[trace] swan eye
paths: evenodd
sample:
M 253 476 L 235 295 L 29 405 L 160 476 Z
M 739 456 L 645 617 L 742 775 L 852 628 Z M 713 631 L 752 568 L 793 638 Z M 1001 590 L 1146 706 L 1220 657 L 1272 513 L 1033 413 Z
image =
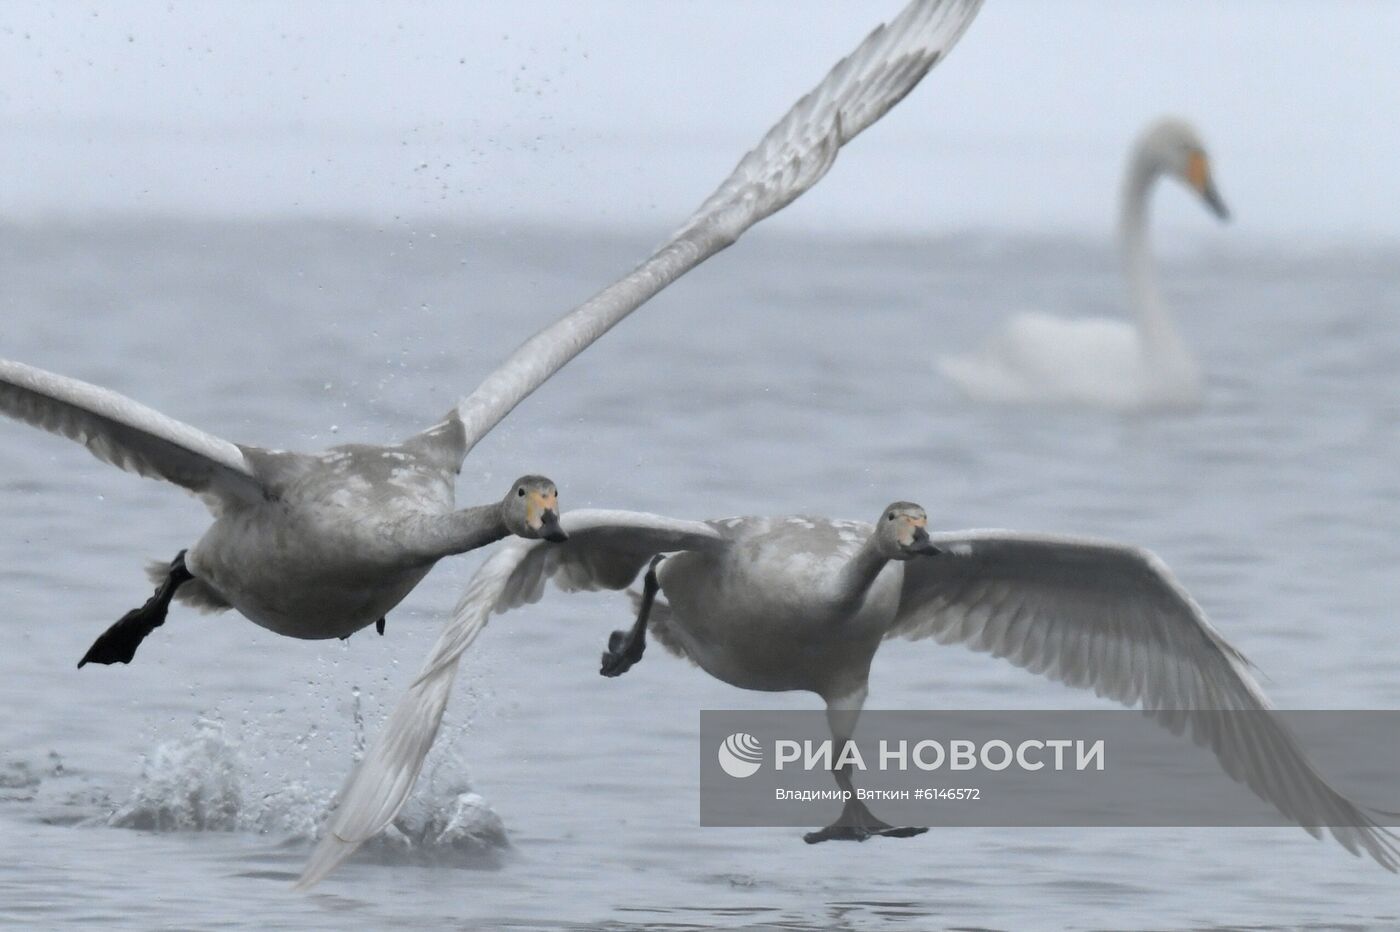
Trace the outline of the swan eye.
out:
M 525 489 L 522 487 L 518 489 L 518 495 L 519 497 L 523 497 L 526 493 L 525 494 Z
M 887 520 L 892 521 L 896 518 L 895 517 L 894 513 L 889 513 L 887 516 Z

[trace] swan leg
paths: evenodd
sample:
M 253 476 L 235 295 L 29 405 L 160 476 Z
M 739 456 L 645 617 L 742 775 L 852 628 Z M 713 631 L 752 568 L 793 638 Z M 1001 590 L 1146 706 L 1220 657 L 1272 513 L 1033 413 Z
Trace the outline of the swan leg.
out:
M 923 827 L 895 827 L 878 819 L 857 796 L 851 777 L 853 769 L 849 763 L 832 771 L 837 786 L 846 793 L 846 802 L 840 815 L 833 823 L 822 829 L 804 834 L 804 841 L 810 845 L 831 840 L 864 841 L 874 836 L 895 837 L 911 837 L 929 831 Z M 838 754 L 852 735 L 866 695 L 866 690 L 863 686 L 855 692 L 828 704 L 827 713 L 829 725 L 833 738 L 833 747 Z
M 153 630 L 164 623 L 170 603 L 179 587 L 194 578 L 185 564 L 186 551 L 182 550 L 171 563 L 168 574 L 144 605 L 127 613 L 98 637 L 78 664 L 79 668 L 90 662 L 102 664 L 129 663 L 140 644 Z
M 630 631 L 616 630 L 609 636 L 608 649 L 602 655 L 600 674 L 609 677 L 616 677 L 627 671 L 642 658 L 646 644 L 646 625 L 660 587 L 656 572 L 657 565 L 665 558 L 661 554 L 652 559 L 645 577 L 641 602 L 636 620 Z
M 904 838 L 915 836 L 929 831 L 926 827 L 900 827 L 892 826 L 876 817 L 861 800 L 857 799 L 849 774 L 851 767 L 847 765 L 840 770 L 832 771 L 838 785 L 850 794 L 839 817 L 825 828 L 805 834 L 804 841 L 810 845 L 831 840 L 864 841 L 875 836 Z

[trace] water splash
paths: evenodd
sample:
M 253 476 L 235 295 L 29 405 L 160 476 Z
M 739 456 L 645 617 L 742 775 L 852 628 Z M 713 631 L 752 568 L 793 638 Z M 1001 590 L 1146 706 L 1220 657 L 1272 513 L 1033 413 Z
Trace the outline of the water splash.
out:
M 224 722 L 215 718 L 199 718 L 190 734 L 163 742 L 143 758 L 140 773 L 125 802 L 117 805 L 103 821 L 112 827 L 161 832 L 247 832 L 275 836 L 286 842 L 311 844 L 334 803 L 334 789 L 314 779 L 297 780 L 278 770 L 252 767 L 247 758 L 260 756 L 256 743 L 245 755 L 243 745 L 229 734 Z M 390 828 L 365 847 L 370 857 L 383 862 L 444 862 L 467 866 L 497 866 L 510 844 L 504 824 L 483 797 L 473 791 L 462 776 L 464 763 L 455 757 L 436 766 L 434 776 L 450 770 L 451 778 L 429 780 Z M 356 727 L 352 740 L 358 752 L 363 750 L 363 719 L 356 690 L 352 717 Z M 16 771 L 16 783 L 29 772 Z
M 140 775 L 128 801 L 108 817 L 107 824 L 117 827 L 166 832 L 183 831 L 233 831 L 244 827 L 243 818 L 245 811 L 241 775 L 245 769 L 236 749 L 225 736 L 222 723 L 201 718 L 195 725 L 195 735 L 160 744 L 143 763 Z

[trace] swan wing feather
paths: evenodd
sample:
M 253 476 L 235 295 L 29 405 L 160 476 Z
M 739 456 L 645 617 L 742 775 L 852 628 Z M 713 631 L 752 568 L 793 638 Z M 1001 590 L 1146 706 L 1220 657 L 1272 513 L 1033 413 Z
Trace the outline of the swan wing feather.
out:
M 828 172 L 840 148 L 877 121 L 903 99 L 955 45 L 978 12 L 982 0 L 931 0 L 910 3 L 890 23 L 878 25 L 854 51 L 836 64 L 815 88 L 802 97 L 769 131 L 676 234 L 678 239 L 704 231 L 720 230 L 730 243 L 755 223 L 790 204 Z
M 1400 868 L 1400 855 L 1393 836 L 1373 820 L 1372 814 L 1336 791 L 1314 768 L 1289 730 L 1274 714 L 1245 657 L 1224 638 L 1162 561 L 1146 550 L 1107 542 L 1001 531 L 972 531 L 930 535 L 943 554 L 906 563 L 900 606 L 887 637 L 930 638 L 990 653 L 1025 669 L 1127 705 L 1140 705 L 1151 719 L 1209 749 L 1226 772 L 1317 837 L 1323 826 L 1352 853 L 1364 852 L 1393 872 Z
M 141 476 L 165 480 L 201 496 L 214 509 L 229 501 L 251 503 L 263 499 L 266 490 L 239 446 L 164 415 L 114 391 L 17 362 L 0 360 L 0 413 L 82 444 L 99 460 Z
M 913 0 L 890 23 L 877 27 L 850 55 L 838 62 L 814 89 L 800 99 L 769 131 L 670 239 L 634 270 L 526 341 L 457 406 L 466 433 L 462 457 L 521 401 L 613 325 L 676 280 L 734 242 L 753 225 L 791 203 L 818 182 L 832 165 L 839 150 L 903 99 L 954 46 L 977 13 L 983 0 Z

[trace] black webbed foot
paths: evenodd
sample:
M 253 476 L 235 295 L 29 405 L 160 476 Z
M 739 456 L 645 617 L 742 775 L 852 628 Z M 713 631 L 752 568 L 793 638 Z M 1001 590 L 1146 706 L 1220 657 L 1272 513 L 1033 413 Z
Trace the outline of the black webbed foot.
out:
M 928 832 L 927 827 L 894 827 L 875 817 L 861 801 L 852 799 L 848 801 L 840 817 L 826 828 L 804 834 L 804 841 L 810 845 L 832 840 L 853 841 L 862 842 L 876 836 L 900 838 L 911 837 Z
M 876 836 L 900 838 L 916 836 L 928 832 L 927 827 L 900 827 L 888 826 L 884 828 L 872 828 L 860 826 L 845 826 L 834 824 L 825 828 L 804 835 L 804 841 L 810 845 L 831 840 L 864 841 Z
M 77 665 L 80 669 L 89 662 L 101 664 L 129 663 L 143 640 L 157 627 L 161 626 L 165 621 L 170 603 L 180 585 L 194 578 L 184 563 L 185 551 L 181 551 L 171 563 L 170 573 L 144 605 L 127 613 L 98 637 Z
M 616 677 L 626 672 L 641 659 L 645 650 L 645 640 L 629 638 L 630 632 L 617 629 L 609 636 L 608 649 L 602 655 L 600 673 L 605 676 Z
M 129 612 L 97 638 L 78 664 L 79 669 L 90 662 L 99 664 L 130 663 L 140 643 L 155 629 L 165 622 L 166 607 L 148 602 L 144 606 Z
M 386 617 L 382 617 L 376 621 L 375 625 L 378 635 L 383 636 L 385 632 L 386 622 Z

